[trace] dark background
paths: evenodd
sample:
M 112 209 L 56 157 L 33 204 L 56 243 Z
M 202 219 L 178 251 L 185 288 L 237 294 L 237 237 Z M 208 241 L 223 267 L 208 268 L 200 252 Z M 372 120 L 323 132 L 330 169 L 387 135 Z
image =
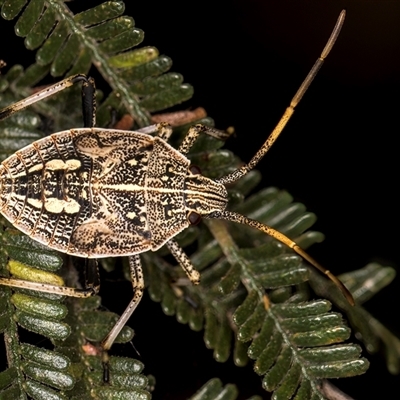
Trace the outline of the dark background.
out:
M 397 193 L 400 122 L 397 117 L 400 104 L 400 3 L 391 1 L 335 2 L 298 0 L 294 2 L 257 0 L 215 1 L 205 0 L 198 2 L 154 1 L 126 1 L 126 14 L 135 17 L 136 25 L 147 33 L 144 44 L 155 46 L 175 61 L 172 70 L 183 74 L 186 81 L 195 87 L 195 97 L 182 105 L 183 109 L 204 106 L 221 130 L 232 125 L 236 130 L 236 137 L 230 139 L 226 146 L 248 161 L 275 125 L 325 44 L 341 10 L 347 8 L 346 22 L 334 49 L 281 137 L 259 166 L 264 176 L 263 186 L 273 185 L 286 189 L 319 217 L 316 228 L 326 234 L 326 241 L 310 251 L 326 267 L 338 273 L 363 267 L 369 262 L 376 261 L 397 268 L 400 263 L 398 248 L 398 228 L 400 216 Z M 201 336 L 176 323 L 173 318 L 163 317 L 159 306 L 145 299 L 129 323 L 138 333 L 134 343 L 141 354 L 147 372 L 157 376 L 155 399 L 185 398 L 212 376 L 222 376 L 224 383 L 235 382 L 247 396 L 255 392 L 258 379 L 251 371 L 244 379 L 240 370 L 213 362 L 211 352 L 204 349 Z M 399 377 L 390 376 L 381 357 L 368 357 L 373 364 L 365 376 L 333 382 L 359 400 L 365 397 L 378 387 L 383 394 L 399 391 Z M 367 304 L 368 309 L 388 327 L 400 334 L 398 314 L 398 293 L 399 279 Z M 22 39 L 15 39 L 12 32 L 13 24 L 0 20 L 0 27 L 3 43 L 0 56 L 11 65 L 15 62 L 27 65 Z M 113 287 L 128 302 L 131 295 L 129 284 Z M 101 1 L 81 1 L 72 3 L 70 7 L 88 7 Z M 145 342 L 151 338 L 153 344 L 150 350 Z M 164 359 L 166 364 L 159 366 L 159 359 Z

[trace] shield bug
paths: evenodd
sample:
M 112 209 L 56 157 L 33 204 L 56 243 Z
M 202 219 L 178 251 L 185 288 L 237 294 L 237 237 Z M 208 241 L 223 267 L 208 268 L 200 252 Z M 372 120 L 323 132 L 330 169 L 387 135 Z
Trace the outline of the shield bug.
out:
M 127 308 L 102 343 L 104 350 L 109 349 L 120 331 L 139 303 L 145 289 L 139 253 L 157 250 L 166 244 L 193 284 L 199 284 L 200 276 L 174 238 L 180 232 L 204 218 L 223 219 L 251 226 L 271 236 L 291 248 L 336 284 L 350 303 L 355 304 L 351 294 L 337 278 L 313 259 L 293 241 L 273 228 L 239 214 L 226 210 L 228 199 L 225 185 L 235 182 L 254 168 L 279 136 L 333 46 L 343 24 L 345 15 L 342 11 L 327 44 L 270 136 L 249 162 L 227 175 L 215 180 L 203 176 L 191 165 L 186 155 L 201 133 L 223 140 L 228 134 L 200 125 L 191 127 L 177 150 L 167 143 L 173 130 L 166 124 L 159 124 L 135 131 L 95 128 L 94 80 L 83 75 L 72 76 L 0 111 L 1 120 L 30 105 L 79 82 L 83 83 L 84 128 L 72 129 L 52 134 L 22 149 L 4 161 L 0 167 L 0 211 L 13 225 L 34 239 L 56 250 L 79 257 L 96 258 L 115 256 L 129 256 L 130 273 L 134 289 L 134 296 Z M 39 284 L 11 278 L 0 278 L 0 284 L 80 297 L 90 296 L 97 291 L 95 286 L 84 290 Z

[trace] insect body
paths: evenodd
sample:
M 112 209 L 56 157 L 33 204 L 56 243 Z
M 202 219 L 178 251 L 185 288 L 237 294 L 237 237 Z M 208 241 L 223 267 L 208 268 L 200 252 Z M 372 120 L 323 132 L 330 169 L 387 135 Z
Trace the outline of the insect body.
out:
M 0 207 L 4 216 L 19 229 L 36 240 L 52 248 L 68 254 L 89 258 L 138 254 L 149 250 L 156 251 L 168 241 L 190 225 L 188 215 L 193 212 L 203 215 L 226 209 L 227 195 L 225 186 L 201 175 L 192 173 L 189 160 L 162 139 L 138 132 L 89 128 L 82 128 L 60 132 L 38 141 L 5 160 L 0 167 Z
M 223 140 L 227 135 L 223 132 L 199 125 L 191 127 L 177 151 L 167 143 L 172 131 L 165 123 L 147 127 L 135 132 L 95 128 L 95 104 L 84 101 L 85 127 L 56 133 L 27 146 L 4 161 L 0 167 L 0 211 L 15 226 L 38 241 L 62 252 L 83 257 L 129 256 L 130 271 L 135 296 L 102 344 L 105 350 L 109 349 L 118 334 L 138 304 L 143 294 L 144 284 L 139 254 L 149 250 L 155 251 L 166 244 L 193 283 L 199 283 L 199 275 L 186 255 L 173 238 L 191 224 L 198 223 L 201 217 L 224 219 L 252 226 L 284 243 L 329 277 L 342 291 L 350 303 L 354 302 L 352 296 L 338 279 L 314 260 L 294 242 L 276 230 L 259 222 L 227 210 L 227 193 L 225 185 L 236 181 L 253 169 L 278 137 L 334 44 L 344 20 L 343 10 L 327 44 L 274 130 L 248 164 L 214 181 L 201 175 L 185 156 L 201 132 Z M 0 120 L 31 104 L 79 82 L 83 82 L 84 100 L 94 96 L 94 82 L 82 75 L 76 75 L 31 96 L 0 111 Z M 80 297 L 92 295 L 96 288 L 82 290 L 34 283 L 11 278 L 0 278 L 0 284 Z

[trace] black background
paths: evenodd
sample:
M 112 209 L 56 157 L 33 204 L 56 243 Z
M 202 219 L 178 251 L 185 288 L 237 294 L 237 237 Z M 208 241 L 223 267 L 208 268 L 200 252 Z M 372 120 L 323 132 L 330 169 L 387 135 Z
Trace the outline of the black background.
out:
M 400 122 L 397 116 L 400 105 L 400 2 L 369 1 L 348 3 L 344 1 L 276 1 L 246 0 L 185 2 L 167 1 L 127 1 L 126 14 L 135 17 L 136 25 L 146 32 L 144 45 L 155 46 L 175 61 L 172 70 L 183 74 L 186 81 L 195 87 L 195 97 L 182 105 L 183 109 L 203 106 L 221 129 L 234 125 L 237 136 L 230 139 L 226 146 L 248 161 L 273 128 L 322 49 L 342 8 L 347 8 L 346 22 L 339 39 L 315 81 L 303 99 L 282 136 L 258 167 L 264 176 L 263 186 L 273 185 L 286 189 L 319 217 L 316 228 L 326 234 L 326 241 L 310 251 L 327 268 L 338 273 L 362 267 L 373 260 L 397 268 L 400 263 L 398 248 L 398 229 L 400 214 L 397 194 Z M 210 377 L 221 376 L 225 383 L 238 382 L 243 398 L 256 392 L 258 379 L 251 371 L 243 378 L 242 371 L 213 362 L 211 352 L 204 349 L 201 336 L 163 316 L 159 306 L 145 299 L 129 323 L 137 333 L 134 343 L 141 354 L 147 372 L 157 376 L 155 399 L 185 399 Z M 390 376 L 381 357 L 369 357 L 373 365 L 365 376 L 333 382 L 347 393 L 360 400 L 378 388 L 384 394 L 398 392 L 399 378 Z M 367 304 L 368 309 L 388 327 L 400 334 L 398 311 L 398 280 Z M 13 23 L 0 20 L 2 43 L 0 57 L 10 65 L 17 62 L 28 66 L 22 40 L 13 36 Z M 129 283 L 114 283 L 113 289 L 128 302 L 131 295 Z M 97 1 L 70 2 L 71 8 L 88 7 L 101 2 Z M 111 295 L 103 294 L 105 302 L 117 313 L 123 310 L 113 308 Z M 151 350 L 146 342 L 151 340 Z

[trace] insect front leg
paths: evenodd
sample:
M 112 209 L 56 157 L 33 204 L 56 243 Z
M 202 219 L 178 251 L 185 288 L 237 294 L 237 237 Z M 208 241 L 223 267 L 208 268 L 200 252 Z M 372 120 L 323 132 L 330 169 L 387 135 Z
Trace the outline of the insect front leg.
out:
M 183 269 L 192 283 L 196 285 L 200 283 L 200 273 L 196 270 L 192 264 L 191 260 L 189 258 L 183 250 L 175 240 L 169 240 L 166 244 L 172 254 Z
M 157 134 L 157 136 L 166 141 L 168 141 L 173 132 L 173 130 L 170 124 L 163 122 L 164 123 L 160 123 L 152 125 L 139 129 L 138 132 L 144 133 L 147 134 Z
M 193 145 L 201 133 L 205 133 L 205 134 L 220 140 L 226 140 L 230 135 L 230 133 L 212 128 L 201 124 L 198 124 L 190 127 L 180 146 L 178 150 L 183 154 L 187 154 L 190 149 Z M 138 132 L 149 134 L 157 133 L 157 136 L 166 141 L 168 141 L 173 132 L 172 126 L 167 123 L 157 123 L 159 124 L 152 125 L 139 129 Z
M 220 140 L 226 140 L 230 135 L 230 133 L 212 128 L 201 124 L 196 124 L 198 125 L 191 126 L 178 149 L 181 154 L 187 154 L 201 133 L 203 133 L 210 136 Z

